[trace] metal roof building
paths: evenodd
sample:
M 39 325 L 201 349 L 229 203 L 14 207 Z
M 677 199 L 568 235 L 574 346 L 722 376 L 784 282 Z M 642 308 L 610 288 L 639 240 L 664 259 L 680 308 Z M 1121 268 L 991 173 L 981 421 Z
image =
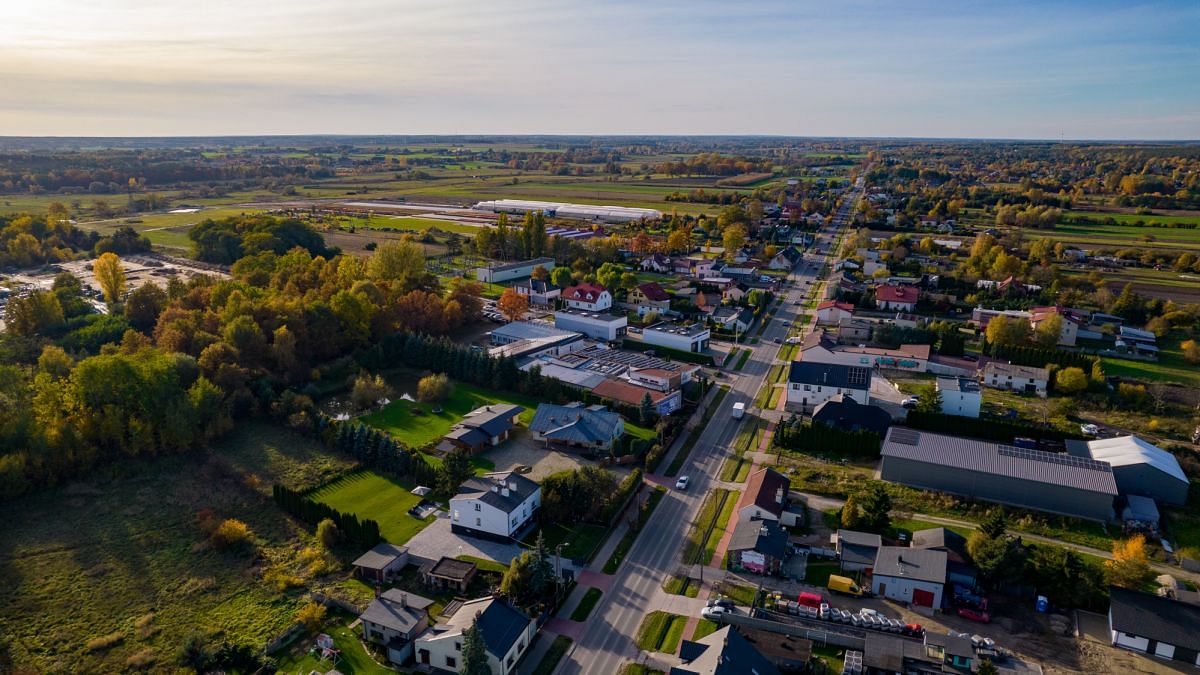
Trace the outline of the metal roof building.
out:
M 1112 468 L 1118 488 L 1122 494 L 1147 496 L 1164 503 L 1181 505 L 1186 502 L 1190 483 L 1174 455 L 1136 436 L 1131 435 L 1112 438 L 1087 441 L 1067 441 L 1067 450 L 1073 455 L 1087 457 L 1109 464 Z
M 662 212 L 654 209 L 603 205 L 589 205 L 529 200 L 501 199 L 482 201 L 474 205 L 474 210 L 520 214 L 542 211 L 547 216 L 613 223 L 635 222 L 643 220 L 662 219 Z
M 1112 465 L 1094 459 L 1025 449 L 991 442 L 948 436 L 894 426 L 889 431 L 882 447 L 881 479 L 889 481 L 994 502 L 1105 522 L 1113 518 L 1113 500 L 1118 493 Z

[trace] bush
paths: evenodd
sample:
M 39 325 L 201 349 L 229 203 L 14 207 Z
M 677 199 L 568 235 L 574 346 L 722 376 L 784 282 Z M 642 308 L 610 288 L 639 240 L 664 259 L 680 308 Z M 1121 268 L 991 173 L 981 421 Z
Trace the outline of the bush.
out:
M 248 541 L 250 534 L 248 526 L 242 521 L 235 519 L 226 519 L 220 523 L 210 536 L 210 541 L 215 549 L 222 550 L 238 546 Z
M 338 542 L 340 538 L 340 533 L 335 522 L 329 518 L 324 518 L 318 524 L 316 530 L 316 536 L 319 542 L 327 549 L 332 549 Z
M 418 382 L 417 393 L 418 399 L 425 402 L 433 402 L 445 400 L 450 397 L 453 392 L 453 385 L 448 376 L 443 373 L 425 376 Z
M 128 657 L 126 663 L 127 667 L 132 670 L 147 670 L 157 662 L 157 656 L 152 648 L 147 647 Z
M 304 626 L 307 632 L 311 634 L 317 631 L 323 623 L 327 611 L 325 606 L 314 602 L 310 602 L 299 609 L 296 614 L 296 621 Z
M 355 381 L 351 397 L 352 404 L 358 409 L 365 409 L 373 406 L 382 399 L 390 398 L 392 394 L 391 388 L 380 375 L 371 376 L 365 372 L 359 374 Z
M 93 652 L 106 650 L 120 643 L 124 640 L 124 636 L 120 631 L 91 639 L 86 644 L 86 650 Z

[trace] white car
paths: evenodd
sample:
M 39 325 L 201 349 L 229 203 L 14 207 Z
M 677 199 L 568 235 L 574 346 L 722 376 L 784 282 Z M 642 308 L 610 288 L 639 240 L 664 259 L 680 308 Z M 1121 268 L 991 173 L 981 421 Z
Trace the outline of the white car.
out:
M 702 618 L 709 619 L 713 619 L 725 614 L 729 613 L 729 610 L 724 607 L 718 606 L 709 607 L 705 606 L 701 611 Z
M 1100 434 L 1100 430 L 1098 426 L 1094 424 L 1081 424 L 1080 429 L 1081 433 L 1091 436 L 1097 436 Z
M 920 401 L 919 397 L 914 396 L 910 396 L 901 401 L 901 406 L 906 409 L 911 409 L 915 408 L 919 405 Z
M 690 480 L 688 476 L 682 476 L 676 481 L 675 488 L 682 491 L 686 490 L 688 486 Z

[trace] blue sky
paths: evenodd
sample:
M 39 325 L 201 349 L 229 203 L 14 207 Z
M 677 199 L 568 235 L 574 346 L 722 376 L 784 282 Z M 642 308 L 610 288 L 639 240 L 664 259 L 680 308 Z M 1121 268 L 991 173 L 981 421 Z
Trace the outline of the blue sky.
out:
M 7 8 L 0 29 L 0 133 L 8 135 L 172 135 L 336 133 L 563 133 L 744 134 L 1043 138 L 1200 139 L 1200 1 L 1142 4 L 1098 2 L 627 2 L 408 0 L 159 0 L 38 0 Z

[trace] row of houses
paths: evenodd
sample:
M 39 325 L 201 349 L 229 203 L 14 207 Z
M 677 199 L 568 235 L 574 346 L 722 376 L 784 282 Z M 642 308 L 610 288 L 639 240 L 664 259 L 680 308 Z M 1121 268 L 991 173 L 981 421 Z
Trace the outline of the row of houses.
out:
M 1125 326 L 1123 318 L 1107 314 L 1059 306 L 1038 306 L 1025 310 L 991 309 L 977 306 L 972 312 L 971 323 L 984 331 L 992 319 L 999 316 L 1028 322 L 1032 330 L 1036 330 L 1047 321 L 1056 317 L 1062 320 L 1057 345 L 1063 347 L 1076 347 L 1080 340 L 1111 341 L 1115 350 L 1149 358 L 1157 358 L 1159 351 L 1156 335 L 1152 332 Z

